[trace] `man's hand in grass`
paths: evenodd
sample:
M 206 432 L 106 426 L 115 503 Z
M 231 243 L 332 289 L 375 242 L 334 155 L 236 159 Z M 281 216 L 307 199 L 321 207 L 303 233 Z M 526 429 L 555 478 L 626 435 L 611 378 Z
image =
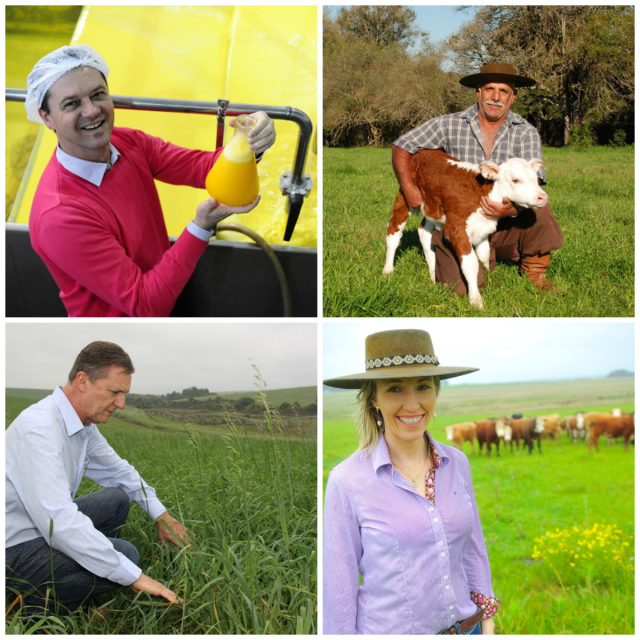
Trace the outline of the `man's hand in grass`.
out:
M 164 512 L 156 520 L 158 527 L 158 537 L 161 542 L 170 542 L 176 546 L 181 548 L 181 544 L 188 545 L 190 550 L 194 550 L 191 541 L 191 536 L 195 537 L 194 533 L 186 529 L 183 524 L 169 515 L 168 512 Z
M 153 596 L 158 596 L 164 598 L 172 604 L 180 604 L 181 601 L 174 592 L 167 588 L 165 586 L 142 573 L 141 575 L 131 586 L 134 592 L 145 592 Z

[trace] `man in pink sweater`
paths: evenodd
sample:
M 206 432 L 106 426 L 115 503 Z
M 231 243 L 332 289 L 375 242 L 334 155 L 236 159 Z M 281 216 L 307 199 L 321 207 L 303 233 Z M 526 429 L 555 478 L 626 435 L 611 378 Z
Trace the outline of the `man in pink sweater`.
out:
M 206 176 L 222 149 L 211 152 L 184 149 L 136 130 L 114 127 L 114 108 L 106 81 L 109 70 L 101 56 L 87 45 L 57 49 L 38 62 L 28 78 L 26 107 L 29 120 L 43 123 L 57 134 L 58 146 L 42 176 L 34 197 L 29 224 L 32 245 L 49 269 L 61 291 L 60 295 L 69 315 L 77 317 L 151 317 L 168 316 L 206 247 L 217 223 L 232 214 L 249 212 L 259 203 L 259 196 L 248 206 L 232 208 L 209 197 L 197 207 L 195 217 L 171 247 L 154 179 L 173 184 L 204 188 Z M 274 122 L 263 112 L 252 114 L 258 123 L 250 133 L 250 145 L 258 157 L 275 142 Z

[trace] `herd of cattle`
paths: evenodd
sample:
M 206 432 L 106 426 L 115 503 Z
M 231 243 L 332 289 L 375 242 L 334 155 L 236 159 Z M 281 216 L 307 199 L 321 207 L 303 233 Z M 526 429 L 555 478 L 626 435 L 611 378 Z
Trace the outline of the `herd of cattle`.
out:
M 625 451 L 628 451 L 630 441 L 634 443 L 634 414 L 625 414 L 619 409 L 613 409 L 611 413 L 578 413 L 564 417 L 557 414 L 545 416 L 525 417 L 518 415 L 450 425 L 444 429 L 449 442 L 461 449 L 464 442 L 470 441 L 472 454 L 474 453 L 474 444 L 477 439 L 480 454 L 486 443 L 487 455 L 491 456 L 491 446 L 496 445 L 496 455 L 499 455 L 500 443 L 509 444 L 512 453 L 514 443 L 519 451 L 522 440 L 524 450 L 527 446 L 531 455 L 535 441 L 541 454 L 541 440 L 545 437 L 559 442 L 561 432 L 565 432 L 575 445 L 579 441 L 588 442 L 589 453 L 593 445 L 599 451 L 598 441 L 600 436 L 606 436 L 610 444 L 618 438 L 624 438 Z

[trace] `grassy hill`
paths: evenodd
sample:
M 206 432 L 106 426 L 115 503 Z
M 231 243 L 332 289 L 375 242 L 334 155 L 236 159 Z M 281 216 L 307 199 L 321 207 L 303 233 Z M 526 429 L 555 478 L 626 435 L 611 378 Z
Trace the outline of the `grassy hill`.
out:
M 292 404 L 297 401 L 302 407 L 317 402 L 317 389 L 314 385 L 306 387 L 301 387 L 267 390 L 266 393 L 268 402 L 272 405 L 278 406 L 284 402 Z M 245 397 L 249 397 L 254 399 L 258 399 L 258 390 L 254 389 L 247 391 L 240 391 L 216 394 L 219 397 L 230 400 L 238 400 Z M 210 395 L 197 397 L 196 400 L 206 400 L 214 396 Z
M 51 394 L 52 390 L 33 389 L 11 388 L 5 388 L 5 396 L 10 396 L 16 398 L 21 398 L 33 400 L 35 402 L 36 402 L 50 394 Z

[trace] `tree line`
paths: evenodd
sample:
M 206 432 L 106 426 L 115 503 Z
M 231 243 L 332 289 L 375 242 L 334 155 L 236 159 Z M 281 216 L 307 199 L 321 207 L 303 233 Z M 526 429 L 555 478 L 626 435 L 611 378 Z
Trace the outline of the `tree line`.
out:
M 530 76 L 539 82 L 534 88 L 520 89 L 513 109 L 537 127 L 545 145 L 589 144 L 594 143 L 624 145 L 634 141 L 634 6 L 488 6 L 478 8 L 470 22 L 437 48 L 416 25 L 416 13 L 405 6 L 342 6 L 334 16 L 326 7 L 323 16 L 323 89 L 324 145 L 329 146 L 388 146 L 401 134 L 433 117 L 462 110 L 476 102 L 475 93 L 459 85 L 459 78 L 479 71 L 481 64 L 500 61 L 513 63 L 519 74 Z
M 194 392 L 195 387 L 181 392 L 173 392 L 164 395 L 134 394 L 127 395 L 127 403 L 131 406 L 141 409 L 162 409 L 182 411 L 217 412 L 222 413 L 226 411 L 246 415 L 262 415 L 266 409 L 260 399 L 248 396 L 237 399 L 232 399 L 212 393 L 205 389 L 197 389 L 198 393 Z M 293 403 L 285 402 L 271 406 L 282 415 L 291 416 L 315 416 L 317 412 L 317 404 L 313 403 L 303 406 L 295 400 Z

